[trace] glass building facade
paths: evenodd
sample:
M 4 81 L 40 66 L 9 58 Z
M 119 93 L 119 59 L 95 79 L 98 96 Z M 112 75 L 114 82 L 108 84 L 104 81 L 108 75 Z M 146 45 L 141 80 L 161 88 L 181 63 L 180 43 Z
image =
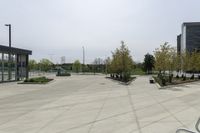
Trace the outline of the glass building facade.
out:
M 192 22 L 190 23 L 183 23 L 182 26 L 182 34 L 178 36 L 177 37 L 177 52 L 179 53 L 186 52 L 186 51 L 190 53 L 196 50 L 199 51 L 200 51 L 200 22 Z
M 21 49 L 10 47 L 0 45 L 0 82 L 4 82 L 20 80 L 27 78 L 28 78 L 28 65 L 29 55 L 33 54 L 32 53 L 32 51 Z

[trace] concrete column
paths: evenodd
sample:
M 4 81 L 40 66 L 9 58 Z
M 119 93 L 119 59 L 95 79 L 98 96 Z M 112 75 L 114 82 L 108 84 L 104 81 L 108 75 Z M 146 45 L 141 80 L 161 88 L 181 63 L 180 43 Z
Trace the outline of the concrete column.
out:
M 8 79 L 10 82 L 11 78 L 11 54 L 9 49 L 8 60 Z
M 15 54 L 15 80 L 17 80 L 17 64 L 18 66 L 17 61 L 17 54 Z
M 16 73 L 17 73 L 16 76 L 17 76 L 16 80 L 19 81 L 20 80 L 19 73 L 19 56 L 21 55 L 17 54 L 16 57 L 17 66 L 16 70 L 17 68 Z
M 26 79 L 30 78 L 29 77 L 29 66 L 28 68 L 29 62 L 29 55 L 26 55 Z

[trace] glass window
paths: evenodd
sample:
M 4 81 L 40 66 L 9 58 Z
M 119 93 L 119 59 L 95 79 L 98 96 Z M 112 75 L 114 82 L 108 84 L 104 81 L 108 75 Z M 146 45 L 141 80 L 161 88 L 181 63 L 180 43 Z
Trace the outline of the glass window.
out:
M 9 54 L 4 54 L 0 53 L 0 83 L 3 80 L 3 81 L 16 80 L 16 56 L 15 54 L 11 54 L 10 57 L 10 61 L 9 58 Z M 3 76 L 3 79 L 2 78 Z
M 19 76 L 21 80 L 22 79 L 26 77 L 26 56 L 24 55 L 20 55 L 19 57 L 19 61 L 17 65 L 18 65 L 19 72 Z
M 2 80 L 2 53 L 0 53 L 0 83 Z
M 9 76 L 8 75 L 8 69 L 9 71 L 8 62 L 8 54 L 4 54 L 3 58 L 4 57 L 3 61 L 4 59 L 4 70 L 3 75 L 4 73 L 3 77 L 4 75 L 4 81 L 8 81 Z
M 15 80 L 16 78 L 16 55 L 13 55 L 12 53 L 11 58 L 11 66 L 10 64 L 11 68 L 11 80 Z
M 0 61 L 2 61 L 2 53 L 0 53 Z
M 8 54 L 4 54 L 4 72 L 3 73 L 4 77 L 4 81 L 9 81 L 9 55 Z

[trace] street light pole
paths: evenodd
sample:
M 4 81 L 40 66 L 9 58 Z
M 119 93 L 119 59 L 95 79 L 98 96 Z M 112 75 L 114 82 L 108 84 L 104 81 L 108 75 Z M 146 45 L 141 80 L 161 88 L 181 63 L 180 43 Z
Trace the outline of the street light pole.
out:
M 9 47 L 11 47 L 11 24 L 6 24 L 4 25 L 9 27 Z
M 11 49 L 9 49 L 8 58 L 9 58 L 8 61 L 8 80 L 11 80 Z M 9 27 L 9 48 L 11 48 L 11 24 L 6 24 L 4 25 Z

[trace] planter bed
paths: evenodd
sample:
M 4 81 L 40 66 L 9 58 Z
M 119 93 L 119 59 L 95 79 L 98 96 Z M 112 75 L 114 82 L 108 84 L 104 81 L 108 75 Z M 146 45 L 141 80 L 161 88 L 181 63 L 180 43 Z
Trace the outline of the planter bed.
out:
M 59 77 L 67 76 L 71 76 L 71 74 L 69 73 L 63 73 L 55 75 Z
M 166 82 L 166 85 L 164 85 L 160 82 L 162 81 L 159 81 L 158 77 L 153 77 L 156 82 L 162 87 L 173 85 L 178 85 L 188 83 L 196 82 L 200 81 L 200 79 L 196 78 L 194 79 L 186 78 L 186 80 L 184 80 L 181 78 L 178 79 L 174 77 L 172 80 L 172 83 Z
M 118 78 L 107 77 L 107 78 L 117 81 L 119 81 L 121 84 L 128 85 L 137 78 L 135 77 L 131 77 L 128 81 L 124 81 Z
M 24 82 L 17 83 L 20 84 L 46 84 L 53 80 L 54 79 L 50 79 L 45 77 L 35 77 L 37 78 L 32 78 L 22 81 Z

